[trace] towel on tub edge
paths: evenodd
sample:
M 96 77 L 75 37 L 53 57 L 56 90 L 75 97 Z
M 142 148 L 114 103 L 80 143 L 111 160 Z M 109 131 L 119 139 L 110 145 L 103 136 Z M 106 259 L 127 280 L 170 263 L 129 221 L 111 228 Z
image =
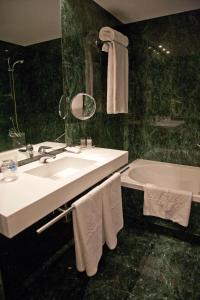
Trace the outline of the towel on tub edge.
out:
M 150 184 L 146 184 L 144 187 L 144 199 L 143 214 L 149 216 L 153 216 L 162 218 L 170 220 L 179 224 L 186 227 L 188 226 L 191 208 L 192 198 L 192 192 L 186 191 L 182 191 L 158 187 L 154 185 Z

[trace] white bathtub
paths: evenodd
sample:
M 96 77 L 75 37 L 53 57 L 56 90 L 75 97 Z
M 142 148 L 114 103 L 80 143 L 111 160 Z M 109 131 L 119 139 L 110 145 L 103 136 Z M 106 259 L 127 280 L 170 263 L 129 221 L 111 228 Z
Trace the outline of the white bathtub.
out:
M 150 183 L 158 186 L 167 188 L 188 191 L 193 191 L 193 201 L 200 202 L 200 167 L 195 167 L 175 164 L 146 160 L 139 159 L 134 161 L 128 165 L 128 169 L 121 175 L 121 182 L 122 186 L 139 190 L 143 190 L 146 183 Z

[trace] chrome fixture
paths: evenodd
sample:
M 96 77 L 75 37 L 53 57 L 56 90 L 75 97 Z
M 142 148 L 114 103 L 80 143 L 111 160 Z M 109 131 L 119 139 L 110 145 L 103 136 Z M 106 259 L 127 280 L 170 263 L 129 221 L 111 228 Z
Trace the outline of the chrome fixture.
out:
M 47 163 L 49 161 L 46 161 L 50 158 L 51 158 L 55 159 L 56 157 L 56 155 L 51 153 L 46 152 L 46 149 L 50 149 L 52 147 L 44 146 L 40 146 L 38 150 L 38 151 L 41 155 L 40 161 L 43 163 Z
M 40 146 L 38 149 L 38 152 L 41 154 L 48 154 L 46 151 L 46 149 L 50 149 L 53 148 L 48 146 L 42 145 L 44 146 Z
M 33 156 L 33 146 L 31 144 L 27 144 L 26 147 L 26 151 L 29 155 L 30 158 L 34 157 Z
M 9 72 L 13 72 L 15 69 L 15 65 L 20 63 L 21 64 L 25 63 L 24 62 L 24 60 L 18 60 L 13 63 L 12 67 L 11 68 L 10 61 L 10 56 L 8 59 L 8 70 Z
M 14 120 L 12 117 L 11 119 L 13 127 L 13 132 L 15 132 L 15 135 L 18 136 L 19 136 L 21 132 L 20 131 L 18 122 L 17 107 L 16 100 L 15 89 L 15 85 L 14 74 L 15 66 L 18 64 L 23 64 L 24 62 L 24 60 L 18 60 L 13 63 L 11 67 L 10 57 L 7 58 L 8 68 L 9 78 L 10 86 L 11 96 L 13 100 L 14 106 Z

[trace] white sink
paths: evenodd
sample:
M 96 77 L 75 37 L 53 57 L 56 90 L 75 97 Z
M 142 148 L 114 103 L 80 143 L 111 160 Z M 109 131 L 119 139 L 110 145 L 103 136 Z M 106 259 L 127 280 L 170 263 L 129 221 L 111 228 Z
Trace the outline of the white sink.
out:
M 51 162 L 50 162 L 34 168 L 27 171 L 25 171 L 25 173 L 36 176 L 42 177 L 46 177 L 50 179 L 55 180 L 66 178 L 95 163 L 96 163 L 96 161 L 79 158 L 69 157 L 64 157 Z
M 55 160 L 42 165 L 38 160 L 22 166 L 18 168 L 18 179 L 9 183 L 2 181 L 0 173 L 0 233 L 9 238 L 11 238 L 58 208 L 67 203 L 111 174 L 118 170 L 128 162 L 128 152 L 119 150 L 100 148 L 83 148 L 79 154 L 65 152 L 58 154 Z

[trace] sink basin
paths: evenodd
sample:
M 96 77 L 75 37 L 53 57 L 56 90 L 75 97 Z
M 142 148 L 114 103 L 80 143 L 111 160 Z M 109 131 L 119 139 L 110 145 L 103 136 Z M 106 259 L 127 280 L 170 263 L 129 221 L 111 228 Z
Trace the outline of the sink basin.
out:
M 27 171 L 25 171 L 25 173 L 36 176 L 43 177 L 47 177 L 51 179 L 56 180 L 66 178 L 93 164 L 97 161 L 78 158 L 69 157 L 65 157 L 56 160 L 52 162 L 36 167 Z

